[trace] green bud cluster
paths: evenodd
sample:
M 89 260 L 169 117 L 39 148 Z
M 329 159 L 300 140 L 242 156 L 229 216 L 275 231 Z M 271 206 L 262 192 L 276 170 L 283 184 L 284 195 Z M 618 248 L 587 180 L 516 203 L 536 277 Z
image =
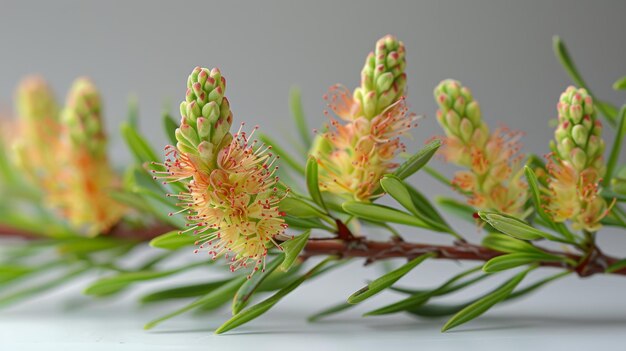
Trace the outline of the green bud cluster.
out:
M 406 75 L 404 71 L 406 64 L 404 44 L 393 36 L 387 35 L 377 41 L 375 52 L 369 54 L 367 58 L 361 74 L 361 86 L 354 91 L 354 99 L 359 102 L 363 114 L 366 118 L 371 119 L 378 115 L 388 107 L 400 99 L 400 97 L 404 94 L 406 85 Z
M 52 90 L 44 79 L 39 76 L 29 76 L 21 81 L 17 89 L 16 98 L 17 114 L 23 120 L 28 123 L 38 123 L 47 120 L 56 121 L 58 118 L 59 108 Z
M 578 89 L 570 85 L 561 95 L 557 105 L 559 125 L 555 131 L 555 140 L 550 144 L 553 150 L 561 160 L 571 164 L 576 170 L 581 171 L 590 168 L 597 170 L 598 176 L 602 177 L 607 169 L 603 159 L 605 145 L 601 135 L 602 127 L 600 121 L 596 119 L 592 98 L 584 88 Z
M 459 140 L 464 144 L 483 148 L 487 141 L 489 136 L 489 128 L 482 120 L 480 107 L 477 101 L 475 101 L 469 88 L 463 86 L 459 81 L 449 79 L 441 82 L 434 90 L 434 97 L 439 107 L 437 114 L 437 119 L 447 136 L 455 138 Z
M 61 123 L 63 127 L 64 135 L 75 150 L 86 149 L 92 157 L 100 157 L 106 155 L 106 137 L 101 115 L 102 109 L 101 98 L 99 92 L 90 79 L 82 77 L 74 81 L 67 96 L 66 103 L 61 115 Z
M 182 152 L 199 156 L 207 165 L 214 165 L 217 153 L 221 148 L 232 140 L 232 135 L 229 133 L 233 118 L 228 99 L 224 96 L 226 88 L 226 82 L 219 69 L 215 68 L 211 69 L 196 67 L 189 76 L 187 82 L 187 89 L 185 101 L 180 104 L 181 126 L 176 130 L 177 148 Z

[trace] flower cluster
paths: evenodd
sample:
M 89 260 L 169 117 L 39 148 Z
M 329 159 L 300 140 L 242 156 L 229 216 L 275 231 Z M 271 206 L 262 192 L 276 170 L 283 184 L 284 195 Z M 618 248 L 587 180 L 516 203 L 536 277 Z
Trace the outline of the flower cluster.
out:
M 60 110 L 53 92 L 45 80 L 40 76 L 30 76 L 23 79 L 18 86 L 16 93 L 16 112 L 19 117 L 18 132 L 19 136 L 14 140 L 13 147 L 18 157 L 17 161 L 24 172 L 38 185 L 54 182 L 51 175 L 58 171 L 59 164 L 56 160 L 55 150 L 58 145 L 58 138 L 61 128 L 59 120 Z
M 398 166 L 393 160 L 397 154 L 405 148 L 399 137 L 408 134 L 409 129 L 415 126 L 416 116 L 409 112 L 405 102 L 404 95 L 406 84 L 404 44 L 392 36 L 385 36 L 377 42 L 375 52 L 369 54 L 361 75 L 361 85 L 351 94 L 345 87 L 338 85 L 331 87 L 329 94 L 325 97 L 331 110 L 346 123 L 332 118 L 326 131 L 317 138 L 311 154 L 317 158 L 320 165 L 320 184 L 321 190 L 366 202 L 374 195 L 381 177 Z
M 88 78 L 80 78 L 75 80 L 68 94 L 65 108 L 59 110 L 51 90 L 42 78 L 32 77 L 23 81 L 18 88 L 17 97 L 18 112 L 21 123 L 20 133 L 15 144 L 20 165 L 37 183 L 44 191 L 47 202 L 63 216 L 73 227 L 91 236 L 106 232 L 118 222 L 126 209 L 109 196 L 110 188 L 117 186 L 118 180 L 108 161 L 106 150 L 106 136 L 103 129 L 101 113 L 101 104 L 99 92 Z
M 232 136 L 229 130 L 233 119 L 228 101 L 224 95 L 226 83 L 219 70 L 196 67 L 188 78 L 186 99 L 181 104 L 181 125 L 176 131 L 177 147 L 167 146 L 166 151 L 167 158 L 163 165 L 166 170 L 162 172 L 154 171 L 169 182 L 180 182 L 186 186 L 187 191 L 172 195 L 180 200 L 181 213 L 186 213 L 189 228 L 183 232 L 192 232 L 198 236 L 199 249 L 206 249 L 213 258 L 223 255 L 231 261 L 231 270 L 247 267 L 250 262 L 254 262 L 253 272 L 263 267 L 270 244 L 278 246 L 275 239 L 284 239 L 285 224 L 278 206 L 283 197 L 278 191 L 275 162 L 276 158 L 268 151 L 272 148 L 259 144 L 253 137 L 254 131 L 248 134 L 240 130 Z
M 557 107 L 559 124 L 555 131 L 555 140 L 551 142 L 552 153 L 548 167 L 550 178 L 549 188 L 551 193 L 547 199 L 549 211 L 555 221 L 560 222 L 571 220 L 574 228 L 590 231 L 596 231 L 601 227 L 600 220 L 608 214 L 609 207 L 604 199 L 598 195 L 599 191 L 598 184 L 606 171 L 606 166 L 603 159 L 603 153 L 605 145 L 601 136 L 602 130 L 602 123 L 596 118 L 592 98 L 585 89 L 580 89 L 570 86 L 561 95 Z
M 490 209 L 517 216 L 523 216 L 524 206 L 528 197 L 527 186 L 521 179 L 523 173 L 522 164 L 522 156 L 518 154 L 520 148 L 519 139 L 522 134 L 500 127 L 492 133 L 482 119 L 479 103 L 473 98 L 470 90 L 454 80 L 444 80 L 434 89 L 434 96 L 439 108 L 437 118 L 446 135 L 443 139 L 444 143 L 441 153 L 446 160 L 467 169 L 456 173 L 452 183 L 458 189 L 469 194 L 469 203 L 479 209 Z

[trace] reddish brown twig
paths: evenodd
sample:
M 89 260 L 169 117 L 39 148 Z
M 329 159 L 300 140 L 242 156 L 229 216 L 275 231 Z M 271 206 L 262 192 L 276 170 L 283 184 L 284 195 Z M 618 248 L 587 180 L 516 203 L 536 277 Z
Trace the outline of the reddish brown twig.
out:
M 316 240 L 308 242 L 303 252 L 303 258 L 322 255 L 336 255 L 347 258 L 354 257 L 366 258 L 367 264 L 381 259 L 398 258 L 404 258 L 411 259 L 426 253 L 435 253 L 438 259 L 485 261 L 504 254 L 504 253 L 468 243 L 459 243 L 452 246 L 423 244 L 397 241 L 385 241 L 387 242 L 365 240 L 348 242 L 334 239 Z M 583 256 L 567 253 L 554 253 L 581 263 L 575 267 L 562 262 L 547 261 L 539 263 L 541 266 L 562 268 L 576 272 L 580 276 L 584 277 L 599 273 L 604 273 L 607 267 L 618 261 L 618 259 L 605 255 L 597 249 L 592 255 L 587 255 L 583 260 Z M 622 275 L 626 275 L 626 269 L 621 269 L 611 273 Z
M 411 259 L 426 253 L 435 253 L 437 259 L 481 261 L 485 262 L 504 253 L 476 245 L 464 242 L 458 242 L 454 245 L 437 245 L 414 243 L 403 241 L 375 241 L 367 240 L 361 237 L 353 237 L 349 240 L 335 239 L 319 239 L 309 240 L 301 256 L 305 259 L 312 256 L 333 255 L 348 258 L 364 258 L 368 264 L 382 259 L 399 258 Z M 580 263 L 575 267 L 562 262 L 546 261 L 539 264 L 545 267 L 555 267 L 570 270 L 583 277 L 606 272 L 605 269 L 619 260 L 606 255 L 594 247 L 593 251 L 583 255 L 559 252 L 550 252 L 565 257 Z M 141 241 L 148 241 L 161 234 L 176 229 L 171 226 L 159 223 L 147 227 L 136 229 L 125 226 L 116 226 L 107 235 L 113 237 Z M 0 236 L 11 236 L 32 239 L 39 237 L 35 234 L 5 226 L 0 226 Z M 621 275 L 626 275 L 626 267 L 610 273 Z

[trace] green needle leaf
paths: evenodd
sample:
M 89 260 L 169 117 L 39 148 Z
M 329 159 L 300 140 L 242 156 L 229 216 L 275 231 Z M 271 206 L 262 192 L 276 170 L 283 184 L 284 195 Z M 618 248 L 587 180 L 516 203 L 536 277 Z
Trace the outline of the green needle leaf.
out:
M 617 129 L 616 135 L 611 151 L 607 164 L 607 170 L 604 178 L 602 182 L 603 186 L 608 187 L 612 179 L 616 169 L 619 160 L 623 142 L 626 137 L 626 105 L 623 105 L 620 110 L 618 115 L 619 121 L 619 125 Z
M 626 90 L 626 76 L 624 76 L 614 82 L 613 87 L 614 90 Z
M 414 268 L 429 258 L 435 257 L 436 253 L 426 253 L 410 261 L 404 265 L 376 279 L 361 289 L 352 294 L 348 299 L 347 302 L 351 304 L 357 304 L 377 294 L 387 288 L 391 286 Z
M 543 261 L 563 261 L 564 258 L 552 255 L 544 254 L 521 252 L 517 252 L 495 257 L 485 263 L 482 270 L 488 273 L 494 273 L 533 263 L 537 263 Z
M 292 197 L 286 197 L 280 202 L 279 206 L 280 210 L 284 212 L 289 215 L 300 218 L 317 218 L 325 216 L 325 214 L 307 202 L 298 198 Z
M 121 134 L 133 155 L 138 163 L 142 164 L 152 162 L 159 162 L 159 159 L 157 155 L 154 151 L 149 145 L 147 141 L 140 135 L 134 127 L 127 122 L 126 122 L 121 125 Z
M 534 269 L 536 267 L 531 267 L 519 273 L 492 292 L 477 301 L 466 307 L 449 319 L 443 327 L 442 332 L 446 331 L 473 320 L 487 311 L 492 307 L 506 298 L 524 278 L 530 270 Z
M 279 302 L 281 299 L 294 290 L 305 281 L 312 276 L 330 261 L 336 259 L 335 257 L 329 257 L 318 264 L 302 276 L 267 299 L 259 303 L 244 310 L 232 317 L 215 331 L 216 334 L 220 334 L 233 329 L 246 323 L 258 317 L 266 312 Z
M 240 286 L 233 299 L 232 307 L 231 307 L 233 316 L 237 314 L 249 303 L 250 299 L 259 286 L 263 283 L 265 279 L 277 269 L 283 262 L 285 258 L 285 253 L 281 253 L 273 259 L 265 268 L 262 272 L 258 272 L 252 276 Z
M 246 279 L 243 275 L 232 280 L 207 294 L 182 308 L 154 320 L 148 323 L 144 326 L 144 329 L 148 330 L 165 321 L 181 314 L 200 307 L 205 307 L 209 305 L 221 305 L 223 302 L 228 301 Z
M 489 233 L 484 237 L 482 241 L 482 245 L 490 249 L 506 253 L 521 252 L 533 253 L 540 254 L 544 253 L 543 251 L 529 243 L 525 241 L 514 238 L 510 236 L 498 233 Z
M 191 235 L 183 233 L 177 230 L 174 230 L 158 236 L 152 239 L 149 244 L 151 247 L 169 250 L 176 250 L 181 248 L 190 246 L 195 245 L 196 241 L 198 240 L 196 236 Z
M 285 257 L 280 267 L 281 270 L 286 272 L 292 267 L 296 260 L 299 255 L 306 245 L 308 241 L 310 234 L 310 230 L 308 230 L 290 240 L 287 241 L 281 244 L 281 248 L 283 249 Z
M 457 236 L 445 222 L 426 198 L 406 183 L 395 176 L 391 175 L 387 175 L 381 179 L 380 183 L 383 189 L 392 197 L 406 209 L 423 221 L 427 223 L 437 231 L 450 233 Z
M 293 117 L 302 142 L 307 149 L 311 146 L 312 142 L 310 133 L 312 133 L 308 126 L 304 113 L 302 105 L 301 96 L 301 92 L 297 87 L 293 87 L 290 91 L 290 97 L 289 104 L 291 112 Z
M 62 285 L 68 281 L 85 272 L 90 268 L 84 267 L 78 269 L 72 270 L 61 276 L 37 285 L 14 291 L 6 295 L 0 296 L 0 307 L 4 307 L 17 302 L 44 292 Z
M 457 313 L 477 300 L 475 301 L 454 305 L 430 304 L 406 311 L 412 314 L 422 317 L 429 318 L 433 318 L 447 316 Z M 529 294 L 540 288 L 550 282 L 570 274 L 570 271 L 565 271 L 543 279 L 521 289 L 515 291 L 506 297 L 505 301 L 511 301 L 513 300 Z
M 432 226 L 417 217 L 384 205 L 371 204 L 354 201 L 347 201 L 342 206 L 344 210 L 348 213 L 363 219 L 383 223 L 390 222 L 425 228 L 432 229 Z
M 563 223 L 555 223 L 549 215 L 545 211 L 542 203 L 540 185 L 536 175 L 532 169 L 528 166 L 525 166 L 524 171 L 525 171 L 525 175 L 529 185 L 532 200 L 537 214 L 556 231 L 562 234 L 566 240 L 570 242 L 574 242 L 575 240 L 574 236 L 567 228 Z
M 192 264 L 183 266 L 178 268 L 164 271 L 154 271 L 150 270 L 146 271 L 126 272 L 118 274 L 114 276 L 105 277 L 96 281 L 87 287 L 83 292 L 88 295 L 103 296 L 118 292 L 134 283 L 141 281 L 153 280 L 170 276 L 196 266 L 207 265 L 207 262 L 197 262 Z
M 143 296 L 140 300 L 141 303 L 150 303 L 173 299 L 178 299 L 195 297 L 207 294 L 230 281 L 232 279 L 227 279 L 225 280 L 212 281 L 207 283 L 188 285 L 157 291 Z
M 478 213 L 480 217 L 494 228 L 503 233 L 518 239 L 527 240 L 532 240 L 543 239 L 554 240 L 553 236 L 537 229 L 529 225 L 523 221 L 515 217 L 501 213 L 485 211 L 479 211 Z
M 311 197 L 315 203 L 327 211 L 319 186 L 318 173 L 318 164 L 316 159 L 311 156 L 308 160 L 306 166 L 305 173 L 305 177 L 308 190 Z
M 364 314 L 364 316 L 372 316 L 383 315 L 413 309 L 423 305 L 433 296 L 439 296 L 454 292 L 472 284 L 478 282 L 488 276 L 483 274 L 477 277 L 458 284 L 454 284 L 459 280 L 471 274 L 481 270 L 482 266 L 478 266 L 454 276 L 435 289 L 418 291 L 411 292 L 411 296 L 397 302 L 377 309 Z M 397 290 L 391 287 L 391 289 Z
M 419 171 L 422 167 L 426 165 L 435 154 L 441 145 L 441 140 L 434 140 L 429 143 L 422 149 L 412 156 L 397 169 L 392 173 L 400 179 L 404 179 Z
M 343 311 L 351 308 L 355 306 L 356 305 L 345 302 L 341 302 L 341 303 L 331 306 L 313 315 L 309 316 L 307 320 L 310 322 L 316 322 L 323 318 Z
M 163 118 L 162 116 L 163 122 L 164 130 L 167 137 L 171 144 L 171 145 L 175 145 L 177 144 L 177 140 L 175 135 L 175 131 L 178 127 L 178 124 L 176 120 L 166 111 L 163 112 Z

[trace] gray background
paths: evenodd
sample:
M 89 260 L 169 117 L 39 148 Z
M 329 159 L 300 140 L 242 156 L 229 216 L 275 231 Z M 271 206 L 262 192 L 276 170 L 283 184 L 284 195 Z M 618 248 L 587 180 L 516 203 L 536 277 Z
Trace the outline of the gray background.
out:
M 86 74 L 94 79 L 104 95 L 113 158 L 120 166 L 130 159 L 115 131 L 125 118 L 127 96 L 132 92 L 139 98 L 142 129 L 155 145 L 165 145 L 159 113 L 168 102 L 174 115 L 185 91 L 185 79 L 194 66 L 220 67 L 228 82 L 227 92 L 236 120 L 255 124 L 287 145 L 288 139 L 296 137 L 289 118 L 287 98 L 290 85 L 302 87 L 305 108 L 312 128 L 324 122 L 322 96 L 330 85 L 340 82 L 351 88 L 357 85 L 363 60 L 378 38 L 389 33 L 397 35 L 407 46 L 409 102 L 415 112 L 426 115 L 409 146 L 414 151 L 430 137 L 441 132 L 434 118 L 433 88 L 443 78 L 455 78 L 470 86 L 482 106 L 485 119 L 493 126 L 500 122 L 526 132 L 525 151 L 544 154 L 552 133 L 546 122 L 555 116 L 556 99 L 570 82 L 552 53 L 551 40 L 553 33 L 563 36 L 588 83 L 601 98 L 620 104 L 626 100 L 623 93 L 612 92 L 610 84 L 626 72 L 626 44 L 624 24 L 626 1 L 363 1 L 343 2 L 329 1 L 201 2 L 112 1 L 99 3 L 83 1 L 0 1 L 0 109 L 9 114 L 13 89 L 21 76 L 35 72 L 45 75 L 62 98 L 74 77 Z M 137 345 L 152 344 L 151 349 L 169 346 L 226 344 L 247 349 L 275 341 L 302 347 L 302 339 L 322 334 L 325 338 L 308 338 L 314 347 L 345 350 L 346 345 L 377 348 L 398 345 L 447 346 L 528 348 L 540 341 L 554 349 L 625 341 L 619 336 L 626 324 L 622 305 L 625 280 L 607 276 L 585 281 L 570 277 L 528 301 L 504 307 L 465 328 L 471 333 L 437 334 L 441 321 L 430 323 L 402 317 L 372 321 L 359 319 L 357 313 L 324 326 L 307 326 L 300 321 L 309 313 L 340 300 L 360 286 L 365 277 L 375 277 L 376 271 L 360 270 L 356 264 L 296 292 L 268 316 L 241 330 L 253 332 L 247 339 L 210 338 L 209 331 L 226 318 L 227 312 L 205 323 L 183 318 L 165 329 L 173 334 L 142 334 L 140 324 L 163 311 L 126 312 L 133 303 L 123 303 L 115 309 L 103 308 L 58 317 L 58 299 L 49 298 L 1 316 L 1 339 L 13 348 L 38 340 L 66 350 L 99 340 L 102 349 L 137 349 Z M 437 281 L 456 270 L 455 263 L 430 263 L 413 275 L 415 283 Z M 624 254 L 623 232 L 608 231 L 600 238 L 609 253 Z M 420 174 L 411 180 L 429 195 L 453 193 Z M 454 169 L 436 161 L 432 164 L 451 173 Z M 59 293 L 74 296 L 79 286 Z M 605 137 L 610 141 L 614 137 L 610 130 Z M 388 294 L 378 298 L 390 302 Z M 467 225 L 470 236 L 476 231 Z

